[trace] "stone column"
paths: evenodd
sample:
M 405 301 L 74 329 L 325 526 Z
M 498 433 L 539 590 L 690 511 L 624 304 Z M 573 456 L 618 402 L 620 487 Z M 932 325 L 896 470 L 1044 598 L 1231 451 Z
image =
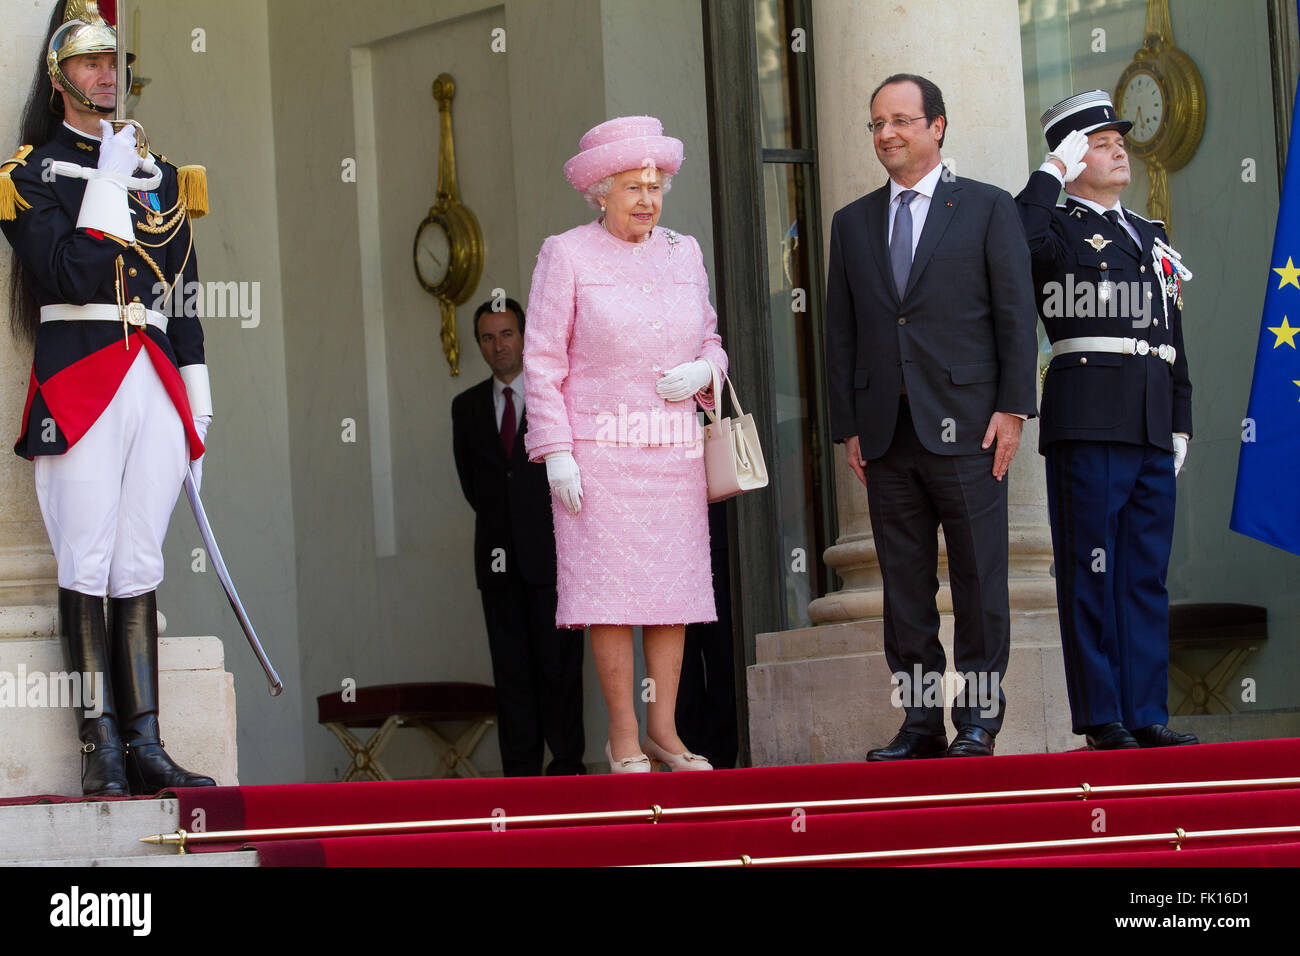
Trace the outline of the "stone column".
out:
M 816 98 L 819 160 L 826 249 L 832 212 L 886 182 L 866 128 L 871 93 L 885 77 L 902 71 L 927 76 L 943 90 L 949 121 L 943 155 L 956 173 L 1018 192 L 1028 177 L 1018 3 L 1014 0 L 956 4 L 942 0 L 819 0 L 813 5 L 813 35 L 817 57 Z M 844 580 L 843 588 L 811 602 L 810 619 L 823 627 L 758 637 L 758 664 L 750 670 L 751 735 L 756 764 L 861 758 L 866 741 L 885 742 L 901 721 L 888 702 L 889 678 L 882 651 L 883 590 L 864 489 L 851 470 L 841 445 L 835 450 L 839 537 L 823 556 Z M 1009 522 L 1012 653 L 1004 685 L 1008 699 L 1007 722 L 998 741 L 999 752 L 1038 752 L 1072 747 L 1059 642 L 1043 462 L 1037 451 L 1037 423 L 1027 423 L 1010 475 Z M 941 636 L 951 661 L 952 619 L 945 550 L 940 537 Z M 808 689 L 817 689 L 821 704 L 809 703 Z
M 0 246 L 0 302 L 3 306 L 4 348 L 0 349 L 0 480 L 0 639 L 54 634 L 57 580 L 55 563 L 34 494 L 32 466 L 11 453 L 7 445 L 17 436 L 18 421 L 26 399 L 31 365 L 31 346 L 20 345 L 8 335 L 8 295 L 11 255 L 7 242 Z M 0 162 L 6 161 L 18 145 L 20 116 L 40 54 L 51 5 L 6 3 L 5 7 L 6 35 L 2 41 L 5 54 L 0 59 L 0 88 L 8 92 L 0 101 Z

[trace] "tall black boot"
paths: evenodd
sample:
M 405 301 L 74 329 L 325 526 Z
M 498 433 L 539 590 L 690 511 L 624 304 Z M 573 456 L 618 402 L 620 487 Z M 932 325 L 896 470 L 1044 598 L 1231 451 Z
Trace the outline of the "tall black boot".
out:
M 103 598 L 61 588 L 59 592 L 60 627 L 69 669 L 88 677 L 99 692 L 96 709 L 102 711 L 99 717 L 87 717 L 83 709 L 78 729 L 82 755 L 81 780 L 84 796 L 129 796 L 129 788 L 125 766 L 125 751 L 119 732 L 112 689 L 109 647 L 106 635 Z
M 182 787 L 216 786 L 213 778 L 191 773 L 178 766 L 165 752 L 158 728 L 158 645 L 156 603 L 156 591 L 129 598 L 108 598 L 108 613 L 113 665 L 113 684 L 117 695 L 122 733 L 127 749 L 127 769 L 132 794 L 151 795 L 163 789 Z

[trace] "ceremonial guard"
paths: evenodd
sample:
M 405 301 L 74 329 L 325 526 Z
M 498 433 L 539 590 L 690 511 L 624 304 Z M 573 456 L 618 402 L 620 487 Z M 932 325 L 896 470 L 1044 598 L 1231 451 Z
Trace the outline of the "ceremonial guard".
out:
M 1132 124 L 1119 118 L 1106 92 L 1096 89 L 1070 97 L 1045 112 L 1040 120 L 1051 153 L 1016 200 L 1032 256 L 1039 312 L 1053 348 L 1041 399 L 1040 452 L 1044 455 L 1065 668 L 1074 732 L 1084 734 L 1090 749 L 1120 749 L 1192 744 L 1197 738 L 1167 729 L 1168 605 L 1166 582 L 1175 513 L 1175 479 L 1184 462 L 1191 433 L 1191 389 L 1182 331 L 1182 284 L 1191 277 L 1160 224 L 1121 206 L 1120 194 L 1131 178 L 1124 138 Z M 1063 184 L 1068 198 L 1062 206 L 1055 202 Z
M 201 326 L 182 295 L 197 276 L 191 220 L 207 211 L 202 167 L 175 167 L 137 143 L 136 124 L 107 121 L 130 86 L 119 82 L 116 34 L 91 1 L 66 0 L 52 16 L 45 57 L 23 119 L 24 146 L 0 170 L 0 226 L 15 251 L 10 320 L 16 337 L 36 346 L 16 454 L 34 460 L 36 492 L 58 566 L 60 626 L 71 670 L 102 679 L 101 716 L 80 720 L 83 792 L 88 795 L 142 794 L 179 786 L 212 786 L 213 779 L 184 771 L 169 758 L 159 737 L 156 590 L 163 577 L 162 541 L 188 466 L 198 481 L 204 438 L 212 413 Z

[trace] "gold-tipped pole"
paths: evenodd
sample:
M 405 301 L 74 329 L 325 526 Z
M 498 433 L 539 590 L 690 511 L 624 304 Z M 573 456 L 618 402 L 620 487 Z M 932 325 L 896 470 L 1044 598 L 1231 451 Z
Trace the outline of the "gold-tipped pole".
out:
M 706 817 L 711 815 L 803 810 L 861 809 L 926 804 L 958 804 L 983 800 L 1027 800 L 1046 797 L 1075 797 L 1084 801 L 1091 797 L 1204 790 L 1233 790 L 1300 785 L 1300 776 L 1199 781 L 1185 781 L 1139 784 L 1091 785 L 1086 782 L 1069 787 L 956 793 L 739 804 L 666 807 L 656 804 L 648 810 L 620 810 L 440 819 L 197 832 L 179 831 L 140 838 L 151 845 L 181 845 L 209 842 L 226 842 L 427 832 L 462 829 L 549 824 L 606 823 L 641 820 L 652 823 L 671 818 Z
M 1179 826 L 1169 831 L 1130 835 L 918 848 L 773 857 L 753 857 L 744 853 L 738 858 L 646 864 L 629 864 L 638 867 L 668 868 L 729 867 L 759 865 L 807 864 L 915 858 L 929 856 L 949 856 L 988 852 L 1061 848 L 1166 842 L 1181 851 L 1185 843 L 1194 839 L 1211 839 L 1265 835 L 1300 834 L 1300 826 L 1281 826 L 1252 828 L 1187 831 Z

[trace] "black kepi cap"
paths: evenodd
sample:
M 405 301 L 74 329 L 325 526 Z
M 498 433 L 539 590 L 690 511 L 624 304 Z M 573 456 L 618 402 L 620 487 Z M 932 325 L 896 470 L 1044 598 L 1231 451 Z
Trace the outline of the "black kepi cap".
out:
M 1132 123 L 1119 117 L 1106 91 L 1097 89 L 1073 95 L 1053 106 L 1043 113 L 1040 120 L 1050 150 L 1054 150 L 1070 132 L 1077 130 L 1086 134 L 1105 129 L 1116 129 L 1122 136 L 1132 128 Z

